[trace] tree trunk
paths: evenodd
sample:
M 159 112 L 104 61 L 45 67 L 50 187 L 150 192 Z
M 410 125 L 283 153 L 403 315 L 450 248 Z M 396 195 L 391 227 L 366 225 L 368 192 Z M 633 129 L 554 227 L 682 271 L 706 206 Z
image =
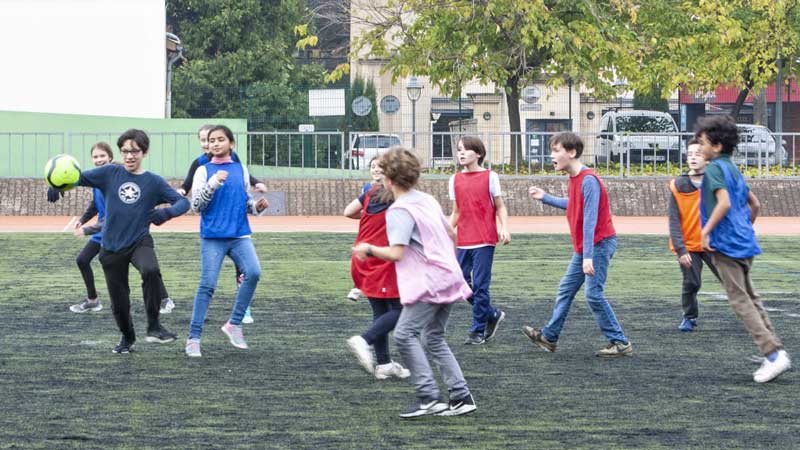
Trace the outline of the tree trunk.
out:
M 515 167 L 522 162 L 522 149 L 521 128 L 519 106 L 520 95 L 519 80 L 518 76 L 512 76 L 508 78 L 506 85 L 508 89 L 506 97 L 509 121 L 509 129 L 511 133 L 510 142 L 510 147 L 511 151 L 510 158 L 510 166 Z
M 753 85 L 749 80 L 746 84 L 745 88 L 740 91 L 737 97 L 736 101 L 732 110 L 731 115 L 733 116 L 734 120 L 738 122 L 738 116 L 743 105 Z
M 757 125 L 762 125 L 766 126 L 768 122 L 767 103 L 766 94 L 765 89 L 761 88 L 753 100 L 753 123 Z

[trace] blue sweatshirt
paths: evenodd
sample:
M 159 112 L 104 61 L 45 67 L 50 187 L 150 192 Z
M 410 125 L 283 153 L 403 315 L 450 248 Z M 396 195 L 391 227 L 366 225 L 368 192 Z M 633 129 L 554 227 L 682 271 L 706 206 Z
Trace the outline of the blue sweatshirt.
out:
M 101 246 L 108 251 L 117 252 L 133 245 L 148 234 L 151 221 L 151 214 L 157 205 L 169 202 L 172 206 L 165 209 L 170 218 L 184 214 L 190 207 L 188 200 L 182 197 L 159 176 L 150 172 L 139 174 L 131 174 L 122 166 L 113 164 L 82 172 L 78 185 L 101 189 L 105 201 L 106 217 L 102 230 L 103 236 Z

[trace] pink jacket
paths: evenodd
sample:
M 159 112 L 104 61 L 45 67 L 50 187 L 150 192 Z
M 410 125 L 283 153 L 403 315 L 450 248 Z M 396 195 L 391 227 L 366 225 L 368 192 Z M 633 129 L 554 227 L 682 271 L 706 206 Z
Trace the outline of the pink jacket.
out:
M 420 232 L 424 254 L 412 246 L 406 246 L 403 258 L 395 263 L 399 291 L 402 306 L 411 305 L 419 301 L 436 304 L 446 304 L 462 301 L 472 296 L 472 292 L 463 277 L 462 271 L 456 259 L 454 244 L 447 232 L 448 224 L 439 204 L 432 196 L 423 193 L 421 198 L 414 202 L 400 196 L 389 209 L 398 208 L 405 210 L 413 217 Z

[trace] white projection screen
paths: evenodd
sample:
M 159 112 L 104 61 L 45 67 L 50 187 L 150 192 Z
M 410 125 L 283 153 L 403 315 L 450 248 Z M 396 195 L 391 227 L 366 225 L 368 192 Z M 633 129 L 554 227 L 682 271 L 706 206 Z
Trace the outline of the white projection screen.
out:
M 166 13 L 164 0 L 0 0 L 0 62 L 0 110 L 150 118 L 163 118 L 165 114 L 166 58 L 165 41 Z

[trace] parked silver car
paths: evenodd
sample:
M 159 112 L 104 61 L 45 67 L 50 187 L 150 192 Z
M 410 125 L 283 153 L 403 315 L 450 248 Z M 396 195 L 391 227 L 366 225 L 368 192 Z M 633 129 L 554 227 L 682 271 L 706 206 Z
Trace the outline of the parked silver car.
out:
M 395 134 L 377 133 L 354 133 L 352 136 L 352 144 L 347 157 L 349 169 L 369 170 L 369 162 L 373 157 L 378 156 L 386 152 L 389 148 L 401 145 L 401 141 L 399 136 Z
M 739 135 L 739 143 L 736 150 L 731 158 L 733 163 L 751 166 L 759 166 L 759 160 L 761 165 L 787 165 L 788 161 L 788 153 L 785 147 L 785 141 L 782 141 L 780 147 L 778 147 L 776 138 L 767 127 L 759 125 L 743 124 L 737 124 Z

